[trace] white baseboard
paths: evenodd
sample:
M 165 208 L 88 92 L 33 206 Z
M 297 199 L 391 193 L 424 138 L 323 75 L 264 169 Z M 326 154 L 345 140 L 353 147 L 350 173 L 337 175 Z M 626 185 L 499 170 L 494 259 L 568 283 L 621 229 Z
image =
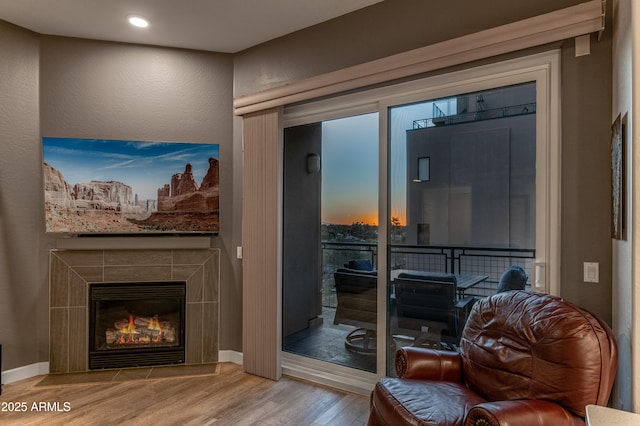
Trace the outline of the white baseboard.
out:
M 229 350 L 219 350 L 218 361 L 221 362 L 229 362 L 240 365 L 243 365 L 243 353 L 235 351 Z
M 33 377 L 40 375 L 45 375 L 49 373 L 49 362 L 41 362 L 33 364 L 20 367 L 2 372 L 1 377 L 2 384 L 8 384 Z

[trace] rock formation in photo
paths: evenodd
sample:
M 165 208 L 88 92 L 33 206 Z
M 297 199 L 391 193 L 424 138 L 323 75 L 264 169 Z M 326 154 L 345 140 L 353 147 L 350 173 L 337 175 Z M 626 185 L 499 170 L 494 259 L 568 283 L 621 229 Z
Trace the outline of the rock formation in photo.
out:
M 174 174 L 169 183 L 158 189 L 157 209 L 147 219 L 135 222 L 150 229 L 166 231 L 172 230 L 194 232 L 217 232 L 219 228 L 219 161 L 214 158 L 209 158 L 209 168 L 200 185 L 198 186 L 193 176 L 191 164 L 186 164 L 184 172 Z
M 132 188 L 124 183 L 115 181 L 93 181 L 86 183 L 76 183 L 73 188 L 73 193 L 76 200 L 76 206 L 79 208 L 88 208 L 96 210 L 106 210 L 130 213 L 141 213 L 141 208 L 133 203 L 133 195 Z
M 209 168 L 200 186 L 197 185 L 193 177 L 191 164 L 186 164 L 184 173 L 177 173 L 172 176 L 171 181 L 171 185 L 167 184 L 158 189 L 158 204 L 157 208 L 158 212 L 192 212 L 217 210 L 219 206 L 219 202 L 218 191 L 219 187 L 218 180 L 218 160 L 214 158 L 209 158 Z
M 63 177 L 62 173 L 45 162 L 43 165 L 44 181 L 45 199 L 45 203 L 66 208 L 76 208 L 75 197 L 74 197 L 70 186 Z
M 167 184 L 157 190 L 158 200 L 139 200 L 130 185 L 116 181 L 94 181 L 69 185 L 60 171 L 45 163 L 43 163 L 47 230 L 51 232 L 105 232 L 120 233 L 145 231 L 178 232 L 217 232 L 219 228 L 219 164 L 217 159 L 209 158 L 209 169 L 199 186 L 194 179 L 191 164 L 186 164 L 184 172 L 173 174 Z

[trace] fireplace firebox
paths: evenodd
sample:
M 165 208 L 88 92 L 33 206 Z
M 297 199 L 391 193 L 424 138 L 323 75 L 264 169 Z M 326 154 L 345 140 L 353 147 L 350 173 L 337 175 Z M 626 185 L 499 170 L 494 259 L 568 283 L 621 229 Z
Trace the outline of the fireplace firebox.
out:
M 168 282 L 108 283 L 92 283 L 89 287 L 89 369 L 100 369 L 177 364 L 185 363 L 185 294 L 186 283 L 182 281 L 170 281 Z

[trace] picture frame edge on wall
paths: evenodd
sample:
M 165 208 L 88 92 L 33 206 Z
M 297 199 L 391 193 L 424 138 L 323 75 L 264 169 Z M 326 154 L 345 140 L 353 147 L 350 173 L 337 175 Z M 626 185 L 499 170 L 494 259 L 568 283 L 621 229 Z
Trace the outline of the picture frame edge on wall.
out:
M 625 191 L 624 178 L 625 174 L 624 167 L 625 158 L 624 147 L 625 143 L 623 119 L 620 113 L 613 122 L 611 130 L 611 188 L 612 192 L 611 199 L 611 238 L 617 240 L 623 240 L 625 227 Z

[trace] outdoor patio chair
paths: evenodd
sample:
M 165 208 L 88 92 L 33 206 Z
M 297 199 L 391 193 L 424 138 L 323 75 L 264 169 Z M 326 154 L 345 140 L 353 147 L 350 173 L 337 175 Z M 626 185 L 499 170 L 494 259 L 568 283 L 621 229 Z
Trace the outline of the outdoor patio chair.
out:
M 430 339 L 439 344 L 442 339 L 450 343 L 457 343 L 469 311 L 475 301 L 473 297 L 466 297 L 459 300 L 456 285 L 456 279 L 455 275 L 442 276 L 435 278 L 417 278 L 413 275 L 401 273 L 394 281 L 395 295 L 395 307 L 398 331 L 394 329 L 393 333 L 406 333 L 420 339 L 427 333 Z
M 377 275 L 375 271 L 371 272 L 352 270 L 338 269 L 334 274 L 337 302 L 334 324 L 344 324 L 354 326 L 358 328 L 350 333 L 345 337 L 345 346 L 351 351 L 365 353 L 375 353 L 376 349 L 377 296 Z

